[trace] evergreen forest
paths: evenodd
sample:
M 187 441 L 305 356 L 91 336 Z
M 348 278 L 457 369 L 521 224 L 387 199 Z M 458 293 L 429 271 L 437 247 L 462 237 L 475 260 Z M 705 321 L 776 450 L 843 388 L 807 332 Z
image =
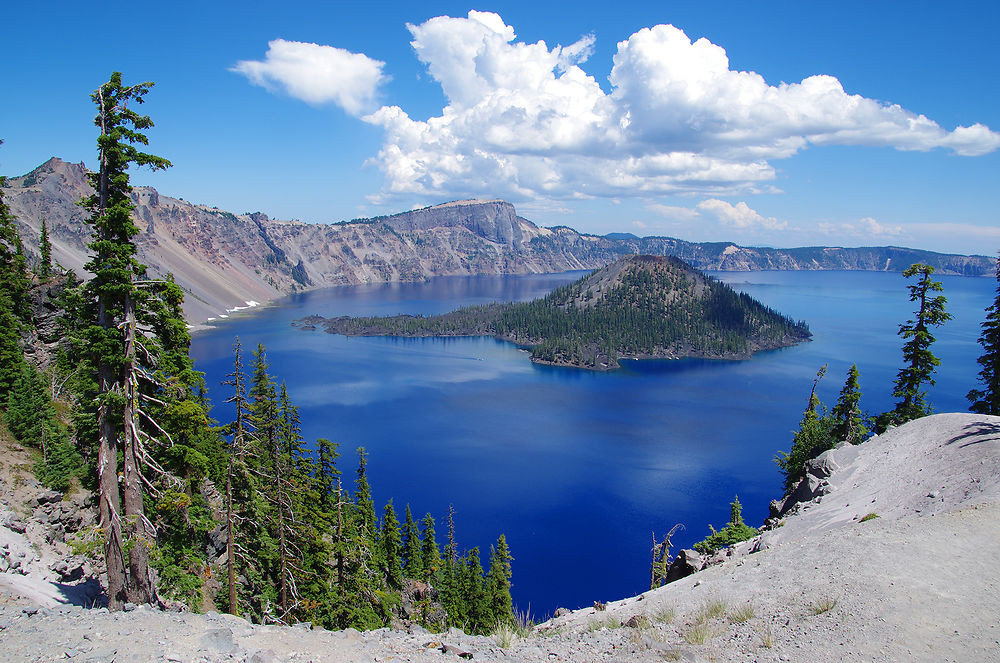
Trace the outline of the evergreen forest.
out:
M 323 325 L 327 332 L 351 335 L 430 336 L 492 336 L 531 348 L 532 361 L 594 369 L 616 369 L 619 358 L 747 358 L 755 351 L 788 346 L 810 338 L 806 323 L 795 322 L 725 284 L 704 275 L 675 257 L 629 256 L 533 301 L 468 307 L 441 315 L 322 319 L 315 315 L 298 322 L 304 326 Z

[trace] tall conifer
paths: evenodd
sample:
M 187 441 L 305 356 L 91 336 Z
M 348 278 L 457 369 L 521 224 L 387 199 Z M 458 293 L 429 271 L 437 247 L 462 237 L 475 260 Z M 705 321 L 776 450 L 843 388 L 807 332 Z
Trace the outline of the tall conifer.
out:
M 850 367 L 844 386 L 839 394 L 838 401 L 830 413 L 834 423 L 832 433 L 835 443 L 844 441 L 860 445 L 868 431 L 864 425 L 861 411 L 859 406 L 861 395 L 859 384 L 859 373 L 856 363 Z
M 423 571 L 423 562 L 421 542 L 418 528 L 413 518 L 409 503 L 405 509 L 405 518 L 403 528 L 404 543 L 403 560 L 404 567 L 403 571 L 404 577 L 416 580 L 422 580 L 424 576 Z
M 500 534 L 495 546 L 491 548 L 491 555 L 485 583 L 485 587 L 491 622 L 507 622 L 513 619 L 512 597 L 510 592 L 512 573 L 510 563 L 513 559 L 506 541 L 505 534 Z
M 154 126 L 151 120 L 128 107 L 133 103 L 140 104 L 153 83 L 146 82 L 131 86 L 122 85 L 121 74 L 115 71 L 109 80 L 91 95 L 97 109 L 99 170 L 89 176 L 95 194 L 85 199 L 95 237 L 88 247 L 95 253 L 85 267 L 95 275 L 86 288 L 96 307 L 95 323 L 87 331 L 89 355 L 98 377 L 96 397 L 99 451 L 99 490 L 101 526 L 105 536 L 109 607 L 120 610 L 126 600 L 149 602 L 156 596 L 148 566 L 148 555 L 152 534 L 144 514 L 139 460 L 143 455 L 137 437 L 135 378 L 136 312 L 144 299 L 134 282 L 146 269 L 137 260 L 133 238 L 139 231 L 130 218 L 133 208 L 127 170 L 130 164 L 160 169 L 171 166 L 168 160 L 140 151 L 133 146 L 149 144 L 142 131 Z M 125 519 L 137 542 L 128 546 L 128 570 L 126 574 L 126 548 L 122 532 L 122 497 L 119 493 L 118 471 L 119 435 L 123 437 Z
M 50 278 L 52 271 L 52 260 L 51 253 L 52 249 L 45 218 L 41 218 L 41 226 L 39 243 L 40 259 L 38 275 L 44 280 Z
M 983 388 L 970 390 L 967 395 L 970 404 L 970 411 L 981 414 L 1000 415 L 1000 261 L 998 261 L 996 270 L 997 288 L 995 300 L 986 310 L 986 317 L 981 326 L 979 342 L 984 351 L 977 361 L 981 368 L 977 378 Z
M 402 553 L 402 543 L 398 521 L 391 499 L 385 506 L 382 526 L 380 530 L 379 539 L 380 557 L 383 565 L 383 572 L 390 590 L 397 591 L 402 588 L 403 580 L 401 557 Z
M 946 297 L 934 294 L 943 290 L 942 283 L 930 279 L 935 269 L 931 266 L 917 263 L 904 270 L 903 276 L 907 278 L 917 277 L 917 282 L 908 286 L 911 301 L 918 304 L 914 318 L 900 325 L 899 335 L 906 341 L 903 346 L 904 367 L 899 370 L 892 395 L 898 399 L 894 410 L 879 417 L 879 426 L 883 431 L 889 424 L 898 425 L 930 414 L 931 408 L 927 401 L 924 385 L 934 385 L 933 373 L 941 361 L 929 350 L 936 338 L 931 334 L 931 328 L 942 324 L 953 317 L 945 309 Z
M 435 537 L 435 523 L 431 514 L 427 513 L 423 519 L 421 531 L 422 536 L 421 557 L 421 562 L 424 580 L 430 584 L 436 586 L 438 582 L 441 569 L 441 555 Z

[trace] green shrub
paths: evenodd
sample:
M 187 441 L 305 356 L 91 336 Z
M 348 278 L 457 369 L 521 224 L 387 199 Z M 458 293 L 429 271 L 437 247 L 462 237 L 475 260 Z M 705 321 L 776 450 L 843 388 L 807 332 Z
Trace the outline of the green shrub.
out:
M 729 522 L 722 530 L 717 531 L 709 524 L 712 534 L 705 539 L 693 545 L 695 549 L 704 554 L 711 554 L 723 547 L 732 545 L 749 539 L 757 534 L 757 529 L 746 525 L 743 521 L 741 512 L 742 508 L 737 496 L 731 504 L 731 516 Z

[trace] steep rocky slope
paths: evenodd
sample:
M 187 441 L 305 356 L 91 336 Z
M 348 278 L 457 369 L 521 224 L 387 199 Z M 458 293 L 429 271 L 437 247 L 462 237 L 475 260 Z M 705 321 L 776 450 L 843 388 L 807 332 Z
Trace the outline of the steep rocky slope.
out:
M 122 613 L 83 609 L 68 596 L 36 596 L 0 585 L 0 655 L 11 661 L 294 661 L 446 661 L 466 659 L 489 661 L 803 661 L 1000 661 L 1000 431 L 1000 417 L 947 413 L 917 420 L 858 446 L 836 449 L 815 462 L 813 489 L 784 514 L 783 524 L 742 545 L 723 561 L 679 581 L 644 594 L 561 615 L 537 626 L 527 637 L 469 636 L 457 630 L 435 635 L 422 629 L 330 632 L 272 626 L 253 626 L 238 618 L 214 614 L 165 613 L 142 608 Z M 41 503 L 33 513 L 53 510 Z M 861 522 L 869 512 L 880 516 Z
M 946 274 L 992 275 L 993 259 L 982 256 L 954 256 L 894 247 L 777 249 L 742 247 L 727 243 L 692 243 L 670 238 L 625 235 L 597 236 L 581 234 L 567 227 L 542 228 L 517 215 L 513 205 L 499 200 L 453 202 L 394 215 L 332 224 L 313 224 L 274 220 L 261 213 L 237 214 L 159 194 L 154 188 L 140 187 L 133 194 L 141 234 L 136 238 L 141 258 L 156 277 L 171 272 L 188 294 L 184 309 L 191 323 L 226 315 L 234 309 L 268 301 L 298 289 L 377 282 L 422 280 L 432 276 L 537 273 L 598 268 L 628 254 L 674 255 L 702 270 L 819 269 L 901 270 L 919 260 Z M 31 252 L 37 245 L 42 217 L 48 223 L 55 261 L 83 276 L 89 238 L 85 210 L 75 203 L 89 193 L 84 164 L 71 164 L 54 157 L 26 175 L 9 178 L 3 195 L 16 216 L 25 245 Z

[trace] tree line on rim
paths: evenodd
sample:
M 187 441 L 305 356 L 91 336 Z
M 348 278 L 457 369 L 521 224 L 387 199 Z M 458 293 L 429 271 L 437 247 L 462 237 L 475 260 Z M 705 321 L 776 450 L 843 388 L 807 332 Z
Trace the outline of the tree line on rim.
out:
M 38 264 L 30 271 L 14 220 L 0 195 L 0 397 L 5 425 L 18 441 L 41 451 L 35 471 L 45 485 L 67 491 L 77 480 L 98 493 L 99 524 L 75 541 L 76 549 L 103 560 L 109 608 L 174 598 L 196 609 L 223 609 L 259 622 L 291 623 L 306 620 L 325 627 L 376 628 L 401 615 L 405 588 L 417 604 L 405 616 L 433 627 L 460 626 L 477 633 L 514 621 L 511 597 L 511 554 L 503 534 L 491 548 L 488 571 L 482 568 L 479 548 L 459 551 L 453 512 L 448 513 L 448 539 L 443 551 L 435 539 L 435 519 L 428 513 L 417 527 L 408 505 L 402 530 L 391 499 L 377 516 L 367 476 L 367 454 L 361 448 L 353 495 L 342 486 L 337 444 L 321 438 L 314 454 L 307 453 L 296 406 L 271 374 L 263 345 L 255 349 L 249 375 L 244 370 L 242 347 L 237 338 L 227 401 L 235 405 L 236 419 L 222 426 L 210 419 L 206 386 L 189 355 L 190 335 L 181 313 L 183 292 L 171 279 L 151 280 L 137 259 L 128 170 L 131 165 L 163 169 L 172 165 L 165 159 L 139 150 L 153 121 L 135 111 L 153 84 L 124 85 L 118 72 L 91 95 L 97 110 L 99 169 L 88 177 L 95 193 L 81 202 L 89 212 L 93 236 L 86 284 L 52 264 L 47 228 L 43 222 Z M 39 335 L 32 312 L 32 298 L 38 296 L 61 310 L 55 356 L 40 369 L 26 360 L 22 345 Z M 223 574 L 216 574 L 206 545 L 219 530 L 224 524 Z

